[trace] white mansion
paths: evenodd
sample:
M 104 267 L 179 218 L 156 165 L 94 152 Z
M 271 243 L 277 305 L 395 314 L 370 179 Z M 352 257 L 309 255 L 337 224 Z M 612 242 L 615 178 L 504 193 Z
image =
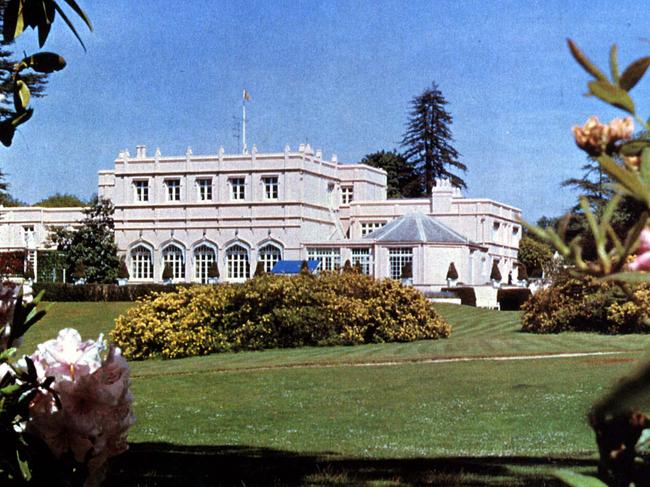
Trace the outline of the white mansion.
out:
M 300 145 L 298 151 L 285 150 L 277 153 L 258 153 L 255 147 L 249 153 L 228 155 L 221 149 L 213 155 L 193 155 L 190 148 L 184 156 L 162 157 L 160 151 L 148 156 L 144 146 L 137 146 L 135 157 L 124 151 L 119 154 L 113 169 L 100 171 L 98 195 L 112 200 L 115 206 L 115 236 L 119 249 L 126 257 L 131 282 L 160 282 L 165 263 L 172 268 L 175 282 L 205 282 L 210 263 L 217 261 L 222 280 L 237 282 L 248 278 L 260 260 L 268 271 L 279 260 L 317 259 L 324 270 L 339 268 L 348 259 L 373 276 L 399 278 L 406 263 L 412 263 L 413 284 L 419 288 L 436 290 L 446 285 L 447 268 L 453 261 L 462 283 L 476 285 L 488 283 L 493 261 L 497 262 L 504 281 L 513 269 L 521 236 L 520 211 L 512 206 L 486 199 L 465 198 L 445 180 L 439 180 L 430 198 L 408 199 L 386 199 L 386 172 L 366 165 L 338 163 L 335 155 L 328 162 L 308 145 Z M 74 226 L 82 217 L 81 209 L 21 207 L 0 209 L 0 250 L 41 249 L 47 246 L 48 226 Z

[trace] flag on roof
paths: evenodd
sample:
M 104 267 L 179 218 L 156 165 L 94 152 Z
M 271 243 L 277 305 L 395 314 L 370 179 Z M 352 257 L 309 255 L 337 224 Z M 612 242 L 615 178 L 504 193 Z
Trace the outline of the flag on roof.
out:
M 245 89 L 243 91 L 243 100 L 246 101 L 250 101 L 251 99 L 250 93 Z

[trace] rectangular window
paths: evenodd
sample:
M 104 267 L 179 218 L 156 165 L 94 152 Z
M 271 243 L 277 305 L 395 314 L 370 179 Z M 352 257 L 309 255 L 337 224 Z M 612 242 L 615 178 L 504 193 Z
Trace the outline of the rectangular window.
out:
M 340 263 L 341 259 L 340 254 L 340 249 L 336 248 L 313 248 L 308 250 L 308 259 L 313 260 L 318 260 L 320 264 L 319 270 L 326 271 L 336 270 L 340 268 Z
M 230 188 L 230 200 L 245 200 L 245 178 L 232 178 L 229 180 Z
M 354 267 L 359 266 L 363 274 L 368 275 L 372 275 L 372 262 L 370 250 L 369 248 L 352 248 L 352 264 Z
M 166 179 L 165 184 L 167 192 L 167 201 L 180 201 L 181 197 L 181 184 L 180 179 Z
M 376 230 L 383 227 L 386 223 L 384 222 L 365 222 L 361 223 L 361 236 L 363 237 Z
M 26 246 L 31 246 L 35 245 L 35 230 L 33 225 L 26 225 L 24 226 L 23 227 L 23 235 L 24 241 Z
M 342 205 L 346 205 L 351 204 L 349 203 L 353 201 L 353 186 L 342 186 L 341 189 L 341 201 Z
M 212 178 L 202 178 L 196 180 L 198 194 L 197 195 L 199 201 L 208 201 L 212 200 Z
M 264 199 L 271 200 L 278 200 L 279 188 L 278 177 L 266 177 L 262 178 L 264 187 Z
M 144 202 L 149 201 L 149 184 L 147 180 L 137 180 L 133 182 L 134 192 L 134 197 L 135 201 L 140 202 Z
M 413 258 L 413 248 L 391 248 L 389 251 L 389 259 L 390 277 L 393 279 L 402 279 L 406 264 L 410 264 L 412 266 Z M 412 267 L 410 272 L 412 273 Z

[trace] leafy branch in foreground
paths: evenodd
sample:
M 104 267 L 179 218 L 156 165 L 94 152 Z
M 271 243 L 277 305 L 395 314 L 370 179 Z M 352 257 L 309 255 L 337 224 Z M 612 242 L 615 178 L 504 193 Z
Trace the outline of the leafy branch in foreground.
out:
M 14 110 L 0 120 L 0 142 L 7 147 L 11 145 L 16 129 L 31 118 L 33 114 L 33 108 L 30 108 L 31 93 L 27 81 L 31 72 L 47 74 L 63 69 L 66 64 L 64 58 L 53 52 L 39 52 L 24 58 L 14 65 L 11 80 L 13 94 Z M 2 32 L 4 42 L 8 43 L 14 41 L 18 37 L 29 27 L 38 30 L 39 44 L 42 49 L 48 37 L 53 23 L 57 14 L 62 18 L 85 49 L 82 41 L 75 27 L 59 4 L 54 0 L 8 0 L 4 7 Z M 74 0 L 64 0 L 67 5 L 81 18 L 91 31 L 92 24 L 84 12 Z
M 580 236 L 566 240 L 567 217 L 562 221 L 557 230 L 526 224 L 530 231 L 555 247 L 564 258 L 573 263 L 573 273 L 617 281 L 633 301 L 635 285 L 650 283 L 650 230 L 648 223 L 650 211 L 650 123 L 640 117 L 630 92 L 643 77 L 650 66 L 650 57 L 643 57 L 633 62 L 620 73 L 618 63 L 618 51 L 615 45 L 610 50 L 609 77 L 586 56 L 573 41 L 568 40 L 569 49 L 576 61 L 593 78 L 587 85 L 589 95 L 630 114 L 626 119 L 615 119 L 604 125 L 594 115 L 581 127 L 572 128 L 576 144 L 598 163 L 600 170 L 609 177 L 612 197 L 595 213 L 589 200 L 583 197 L 579 203 L 595 245 L 595 258 L 588 260 L 583 258 L 583 248 Z M 638 458 L 636 449 L 650 430 L 650 419 L 638 407 L 640 397 L 647 396 L 650 385 L 650 362 L 636 374 L 622 381 L 605 397 L 594 405 L 589 414 L 589 421 L 596 435 L 599 453 L 599 477 L 609 485 L 625 486 L 645 484 L 650 466 Z M 644 211 L 622 239 L 614 230 L 611 220 L 624 197 L 638 201 Z M 579 486 L 604 485 L 596 479 L 560 470 L 556 476 L 569 485 Z M 634 119 L 641 125 L 640 135 L 634 136 Z

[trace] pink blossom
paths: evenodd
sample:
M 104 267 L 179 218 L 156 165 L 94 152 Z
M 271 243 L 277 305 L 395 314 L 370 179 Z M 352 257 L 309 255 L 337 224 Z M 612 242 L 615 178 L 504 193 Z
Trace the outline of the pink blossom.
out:
M 52 393 L 43 391 L 34 400 L 30 406 L 31 419 L 27 427 L 29 431 L 38 435 L 43 439 L 57 457 L 70 451 L 78 462 L 86 462 L 91 476 L 88 485 L 101 476 L 106 459 L 127 450 L 127 431 L 134 422 L 131 405 L 133 400 L 129 390 L 129 367 L 118 348 L 112 346 L 102 355 L 106 348 L 101 336 L 96 342 L 91 340 L 83 342 L 76 330 L 66 329 L 61 331 L 56 339 L 41 344 L 32 356 L 39 375 L 56 377 L 53 386 L 60 400 L 61 408 L 57 408 Z
M 639 246 L 637 250 L 637 254 L 635 260 L 628 264 L 628 269 L 632 271 L 650 271 L 650 228 L 646 227 L 641 233 L 639 240 Z
M 37 350 L 32 356 L 40 378 L 51 376 L 57 380 L 75 380 L 75 376 L 90 374 L 96 371 L 102 364 L 101 353 L 107 349 L 101 334 L 97 341 L 89 340 L 82 342 L 81 337 L 77 331 L 71 328 L 61 329 L 56 339 L 50 340 L 38 345 Z

